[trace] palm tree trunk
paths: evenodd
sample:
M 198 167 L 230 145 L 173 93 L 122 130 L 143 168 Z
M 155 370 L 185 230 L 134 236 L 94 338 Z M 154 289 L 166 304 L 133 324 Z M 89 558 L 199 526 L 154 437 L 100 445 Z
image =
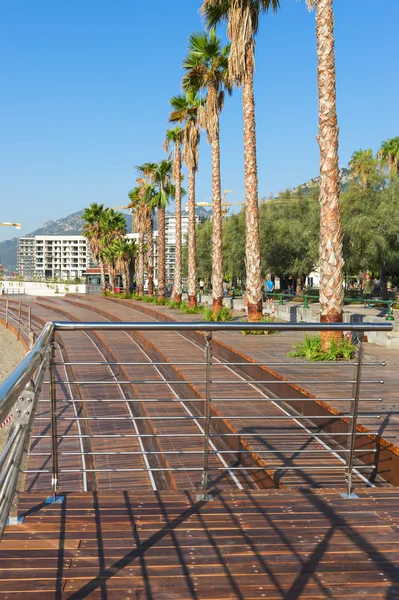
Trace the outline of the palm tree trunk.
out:
M 242 85 L 242 97 L 244 128 L 244 166 L 246 209 L 246 288 L 248 304 L 248 321 L 258 321 L 262 319 L 262 292 L 259 224 L 257 163 L 256 154 L 256 134 L 254 88 L 253 73 L 253 55 L 251 51 L 247 51 L 247 72 Z
M 176 142 L 173 169 L 173 177 L 175 184 L 175 210 L 176 232 L 175 264 L 173 290 L 173 299 L 177 302 L 181 303 L 182 299 L 182 246 L 181 201 L 181 157 L 180 144 Z
M 105 271 L 104 262 L 101 257 L 99 257 L 100 273 L 100 279 L 102 292 L 104 295 L 105 289 L 106 285 L 105 287 L 106 282 L 105 277 Z
M 147 250 L 148 272 L 148 295 L 153 297 L 154 291 L 154 282 L 153 278 L 154 274 L 153 243 L 153 220 L 151 214 L 147 223 Z
M 197 284 L 196 261 L 196 240 L 195 217 L 195 170 L 191 166 L 188 170 L 188 304 L 191 309 L 197 306 Z
M 166 252 L 165 239 L 165 208 L 158 208 L 158 299 L 165 299 L 165 256 Z
M 327 323 L 342 322 L 344 289 L 343 284 L 343 271 L 342 238 L 339 199 L 340 193 L 338 151 L 338 128 L 336 108 L 336 75 L 335 68 L 333 0 L 319 0 L 316 4 L 316 28 L 318 63 L 319 126 L 318 139 L 320 150 L 320 295 L 321 313 L 320 320 Z M 321 332 L 322 347 L 329 348 L 332 339 L 342 339 L 342 332 Z
M 138 258 L 137 281 L 137 291 L 139 295 L 144 296 L 144 232 L 140 231 L 139 235 L 138 254 Z
M 221 194 L 220 159 L 220 149 L 219 130 L 213 137 L 211 145 L 212 157 L 212 194 L 213 198 L 212 205 L 212 242 L 213 246 L 212 251 L 212 290 L 213 300 L 212 309 L 214 314 L 222 308 L 223 304 L 223 279 L 222 244 L 222 217 Z

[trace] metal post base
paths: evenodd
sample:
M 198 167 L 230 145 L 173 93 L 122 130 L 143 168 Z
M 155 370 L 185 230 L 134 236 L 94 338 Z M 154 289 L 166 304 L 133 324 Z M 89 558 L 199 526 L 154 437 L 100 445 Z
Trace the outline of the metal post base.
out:
M 352 492 L 349 494 L 345 492 L 339 494 L 341 498 L 348 499 L 358 499 L 359 497 L 356 493 Z
M 24 520 L 24 517 L 22 516 L 18 516 L 20 517 L 8 517 L 6 522 L 6 526 L 16 525 L 20 525 L 23 524 Z
M 61 504 L 64 502 L 65 498 L 65 496 L 57 496 L 54 498 L 53 494 L 45 499 L 45 504 Z
M 200 493 L 196 494 L 196 501 L 199 502 L 199 501 L 203 502 L 214 501 L 214 497 L 212 494 L 204 493 Z

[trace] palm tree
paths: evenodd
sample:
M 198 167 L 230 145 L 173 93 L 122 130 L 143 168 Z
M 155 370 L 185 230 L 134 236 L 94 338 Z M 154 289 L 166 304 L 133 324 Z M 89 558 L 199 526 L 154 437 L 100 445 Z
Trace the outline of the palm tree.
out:
M 115 250 L 116 260 L 116 269 L 121 274 L 123 286 L 125 294 L 132 291 L 132 287 L 134 271 L 134 264 L 137 251 L 137 247 L 134 240 L 129 241 L 117 239 L 113 243 L 111 247 Z
M 381 147 L 378 153 L 378 155 L 381 160 L 383 164 L 388 170 L 391 177 L 398 175 L 399 171 L 399 136 L 391 139 L 388 139 L 382 143 Z
M 111 209 L 109 209 L 103 213 L 102 222 L 102 233 L 101 242 L 102 246 L 101 255 L 103 259 L 107 263 L 109 270 L 109 275 L 111 291 L 114 292 L 115 284 L 116 253 L 114 243 L 117 240 L 124 240 L 126 233 L 126 222 L 123 214 Z
M 132 189 L 128 194 L 130 200 L 129 207 L 134 215 L 135 224 L 135 228 L 139 234 L 137 254 L 138 254 L 137 267 L 137 273 L 136 277 L 137 283 L 137 293 L 140 295 L 144 295 L 144 264 L 145 242 L 146 220 L 147 219 L 148 205 L 146 201 L 146 193 L 143 189 L 143 185 L 139 185 Z
M 177 126 L 166 131 L 166 138 L 164 142 L 164 147 L 165 151 L 169 150 L 170 145 L 173 145 L 174 154 L 173 157 L 173 169 L 172 171 L 175 188 L 175 209 L 176 231 L 175 268 L 174 272 L 173 295 L 173 299 L 177 302 L 181 303 L 182 299 L 182 244 L 181 201 L 181 183 L 182 179 L 181 170 L 181 147 L 183 135 L 181 127 Z
M 223 306 L 223 273 L 222 250 L 222 216 L 221 193 L 220 156 L 219 116 L 223 106 L 225 89 L 231 94 L 232 89 L 228 78 L 228 58 L 230 45 L 222 46 L 213 28 L 209 34 L 205 33 L 194 34 L 190 35 L 188 48 L 189 52 L 183 63 L 183 67 L 186 71 L 183 81 L 183 87 L 188 91 L 198 92 L 202 90 L 207 90 L 206 103 L 203 111 L 200 111 L 200 117 L 203 116 L 203 123 L 199 122 L 206 129 L 208 141 L 211 145 L 212 155 L 212 222 L 213 226 L 212 241 L 212 278 L 213 312 L 216 313 Z
M 198 112 L 200 107 L 204 106 L 205 101 L 199 98 L 197 94 L 192 92 L 186 92 L 185 95 L 181 95 L 173 97 L 170 102 L 172 110 L 169 120 L 172 122 L 178 122 L 184 124 L 183 129 L 183 151 L 182 156 L 188 170 L 188 285 L 188 303 L 190 308 L 197 306 L 197 284 L 196 261 L 196 243 L 195 220 L 195 174 L 198 169 L 200 132 L 198 124 Z
M 363 189 L 367 189 L 369 186 L 374 175 L 375 175 L 378 162 L 374 157 L 372 149 L 364 150 L 361 149 L 354 152 L 349 163 L 351 174 L 351 176 L 357 179 Z
M 152 182 L 153 173 L 157 167 L 156 163 L 143 163 L 142 165 L 136 166 L 136 170 L 142 175 L 136 180 L 141 189 L 141 204 L 140 211 L 147 243 L 146 248 L 148 279 L 148 296 L 154 296 L 154 270 L 153 237 L 153 213 L 154 209 L 153 202 L 153 194 L 154 194 Z M 144 273 L 144 265 L 143 270 Z
M 174 194 L 174 187 L 171 181 L 171 177 L 172 163 L 167 160 L 163 160 L 157 164 L 153 163 L 147 163 L 153 166 L 144 170 L 139 166 L 137 170 L 148 177 L 153 190 L 152 202 L 152 206 L 158 209 L 158 290 L 157 294 L 159 299 L 165 298 L 166 289 L 165 272 L 166 250 L 165 210 Z
M 104 213 L 108 210 L 103 204 L 91 203 L 88 208 L 85 208 L 82 218 L 85 222 L 83 226 L 83 234 L 88 240 L 93 259 L 98 262 L 100 266 L 102 291 L 104 292 L 105 288 L 105 275 L 104 262 L 101 255 L 102 246 L 101 242 L 102 238 L 102 230 Z
M 255 36 L 258 30 L 259 18 L 261 14 L 271 9 L 277 10 L 279 6 L 279 0 L 203 0 L 202 9 L 208 28 L 211 29 L 221 22 L 227 21 L 227 34 L 231 43 L 229 58 L 229 75 L 231 83 L 242 86 L 242 98 L 244 129 L 244 164 L 246 211 L 246 286 L 248 306 L 248 321 L 259 321 L 262 317 L 262 293 L 258 197 L 258 182 L 256 152 L 256 137 L 254 92 Z
M 329 323 L 342 322 L 344 289 L 343 284 L 343 268 L 344 264 L 342 246 L 342 236 L 339 199 L 340 191 L 338 149 L 338 129 L 336 105 L 336 74 L 335 65 L 333 0 L 307 0 L 308 8 L 316 8 L 316 27 L 318 70 L 319 119 L 318 140 L 320 151 L 320 249 L 319 253 L 320 263 L 320 298 L 321 310 L 320 317 L 321 321 Z M 342 338 L 342 332 L 322 332 L 322 345 L 327 349 L 330 345 L 332 340 Z

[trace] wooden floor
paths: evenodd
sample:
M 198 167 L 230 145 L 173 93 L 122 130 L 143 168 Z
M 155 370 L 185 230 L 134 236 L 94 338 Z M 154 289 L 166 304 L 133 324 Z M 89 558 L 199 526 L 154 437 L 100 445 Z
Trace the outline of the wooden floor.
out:
M 42 505 L 43 497 L 25 495 L 21 501 L 25 519 L 22 526 L 7 527 L 0 549 L 0 597 L 4 600 L 74 600 L 86 598 L 106 600 L 241 599 L 338 599 L 342 600 L 366 598 L 370 600 L 399 598 L 399 491 L 392 489 L 360 490 L 358 499 L 342 499 L 335 490 L 303 491 L 250 491 L 220 492 L 213 502 L 197 502 L 194 494 L 162 493 L 67 494 L 64 504 Z

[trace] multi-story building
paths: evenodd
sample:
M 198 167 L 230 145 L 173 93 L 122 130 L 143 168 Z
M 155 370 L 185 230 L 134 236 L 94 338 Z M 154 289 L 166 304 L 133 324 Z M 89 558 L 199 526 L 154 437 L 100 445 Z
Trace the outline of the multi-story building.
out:
M 18 273 L 26 278 L 34 277 L 35 273 L 35 237 L 20 237 L 18 240 Z
M 66 236 L 35 236 L 31 238 L 19 238 L 18 245 L 18 264 L 19 274 L 25 277 L 34 276 L 43 279 L 56 278 L 61 279 L 72 279 L 76 277 L 82 278 L 88 267 L 92 266 L 93 261 L 89 246 L 86 238 L 80 235 L 72 236 L 64 235 Z

